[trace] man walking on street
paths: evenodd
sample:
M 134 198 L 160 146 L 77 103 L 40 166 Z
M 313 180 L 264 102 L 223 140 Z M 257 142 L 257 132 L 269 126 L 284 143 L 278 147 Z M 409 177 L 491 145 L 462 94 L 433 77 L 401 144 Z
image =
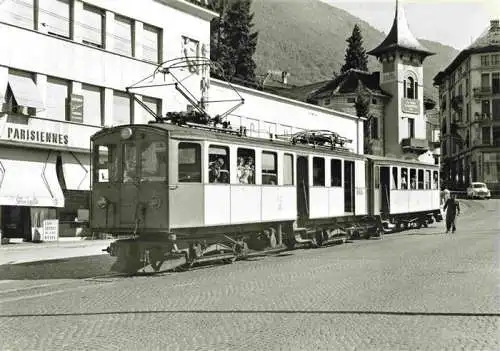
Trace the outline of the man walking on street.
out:
M 456 230 L 456 216 L 460 214 L 460 207 L 458 201 L 456 201 L 455 196 L 456 195 L 452 194 L 449 199 L 447 199 L 445 203 L 442 211 L 446 211 L 446 233 L 450 233 L 449 232 L 451 228 L 453 234 Z

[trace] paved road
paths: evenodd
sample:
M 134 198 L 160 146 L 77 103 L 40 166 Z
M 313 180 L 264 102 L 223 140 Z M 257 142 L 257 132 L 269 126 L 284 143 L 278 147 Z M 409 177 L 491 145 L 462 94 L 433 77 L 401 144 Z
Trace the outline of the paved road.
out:
M 388 236 L 381 240 L 359 241 L 338 246 L 313 250 L 298 250 L 270 257 L 153 277 L 94 277 L 102 274 L 111 262 L 106 255 L 44 263 L 29 263 L 11 266 L 0 266 L 0 277 L 6 276 L 8 280 L 0 281 L 0 349 L 7 350 L 453 350 L 500 350 L 499 222 L 500 200 L 486 201 L 463 201 L 464 212 L 455 235 L 446 235 L 441 224 L 435 227 Z

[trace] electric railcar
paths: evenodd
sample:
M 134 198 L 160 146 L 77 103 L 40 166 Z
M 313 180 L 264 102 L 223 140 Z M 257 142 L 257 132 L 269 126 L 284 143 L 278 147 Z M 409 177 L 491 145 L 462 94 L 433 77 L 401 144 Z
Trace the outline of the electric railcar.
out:
M 414 162 L 359 155 L 337 147 L 312 146 L 306 141 L 251 138 L 235 132 L 212 128 L 196 128 L 156 122 L 148 125 L 127 125 L 103 129 L 91 138 L 92 160 L 91 231 L 129 236 L 116 240 L 106 251 L 117 257 L 113 270 L 132 274 L 142 269 L 156 271 L 216 258 L 230 262 L 252 250 L 265 250 L 286 246 L 290 248 L 298 244 L 322 245 L 338 239 L 343 234 L 379 235 L 384 228 L 381 218 L 405 226 L 415 223 L 423 226 L 439 217 L 439 176 L 437 167 Z

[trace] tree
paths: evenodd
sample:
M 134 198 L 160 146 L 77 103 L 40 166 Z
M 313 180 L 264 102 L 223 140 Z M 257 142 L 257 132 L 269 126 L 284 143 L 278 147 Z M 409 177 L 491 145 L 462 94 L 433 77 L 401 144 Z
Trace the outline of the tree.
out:
M 254 14 L 250 12 L 251 4 L 251 0 L 215 0 L 213 6 L 214 10 L 219 12 L 220 18 L 213 19 L 211 25 L 211 60 L 215 62 L 221 67 L 224 77 L 229 80 L 236 80 L 244 82 L 254 82 L 256 66 L 253 56 L 256 49 L 258 33 L 251 31 L 253 26 L 252 22 Z M 215 76 L 219 76 L 221 72 L 212 72 Z
M 345 62 L 341 69 L 341 73 L 345 73 L 350 69 L 356 69 L 366 71 L 368 71 L 367 65 L 368 59 L 365 49 L 363 47 L 363 41 L 361 32 L 359 26 L 355 25 L 351 36 L 346 40 L 348 44 L 345 55 Z

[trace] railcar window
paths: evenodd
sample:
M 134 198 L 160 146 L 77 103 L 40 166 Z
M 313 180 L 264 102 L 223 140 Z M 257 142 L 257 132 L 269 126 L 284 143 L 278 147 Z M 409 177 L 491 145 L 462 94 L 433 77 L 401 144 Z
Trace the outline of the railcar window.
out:
M 293 155 L 291 154 L 286 154 L 285 152 L 284 156 L 283 175 L 283 185 L 293 185 L 294 183 L 294 170 Z
M 320 157 L 314 157 L 313 160 L 313 186 L 325 186 L 325 162 L 324 158 Z
M 122 144 L 123 170 L 123 183 L 133 182 L 137 177 L 137 149 L 135 144 L 130 143 Z
M 414 169 L 410 169 L 410 189 L 415 190 L 413 189 L 417 189 L 417 183 L 416 174 L 416 170 Z
M 380 167 L 376 166 L 375 168 L 374 166 L 374 187 L 375 189 L 379 189 L 380 187 Z
M 433 189 L 439 189 L 439 180 L 438 171 L 434 171 L 433 174 Z
M 406 168 L 401 168 L 401 189 L 405 189 L 404 190 L 408 189 L 408 169 Z
M 229 155 L 229 148 L 224 146 L 210 145 L 209 150 L 209 183 L 221 183 L 228 184 L 230 181 L 230 169 L 229 165 L 230 160 Z
M 109 182 L 118 182 L 118 166 L 117 149 L 116 145 L 99 145 L 95 148 L 96 156 L 96 166 L 94 166 L 95 173 L 94 178 L 95 181 L 104 183 Z
M 255 184 L 255 151 L 251 149 L 237 148 L 237 179 L 240 184 Z
M 182 142 L 178 144 L 178 182 L 188 182 L 201 183 L 201 147 L 199 144 L 193 143 Z
M 398 167 L 392 167 L 392 174 L 393 178 L 392 189 L 398 189 L 399 185 L 398 180 Z
M 418 171 L 418 189 L 422 190 L 423 188 L 424 190 L 424 170 L 420 169 Z
M 262 185 L 277 185 L 277 154 L 273 152 L 262 151 Z
M 431 172 L 430 170 L 426 170 L 425 173 L 425 188 L 426 190 L 431 189 Z
M 342 185 L 342 161 L 338 159 L 332 159 L 331 162 L 331 186 L 334 187 L 341 187 Z
M 141 182 L 161 182 L 166 181 L 167 167 L 167 147 L 165 141 L 149 141 L 141 143 L 141 163 L 140 167 L 141 173 Z

